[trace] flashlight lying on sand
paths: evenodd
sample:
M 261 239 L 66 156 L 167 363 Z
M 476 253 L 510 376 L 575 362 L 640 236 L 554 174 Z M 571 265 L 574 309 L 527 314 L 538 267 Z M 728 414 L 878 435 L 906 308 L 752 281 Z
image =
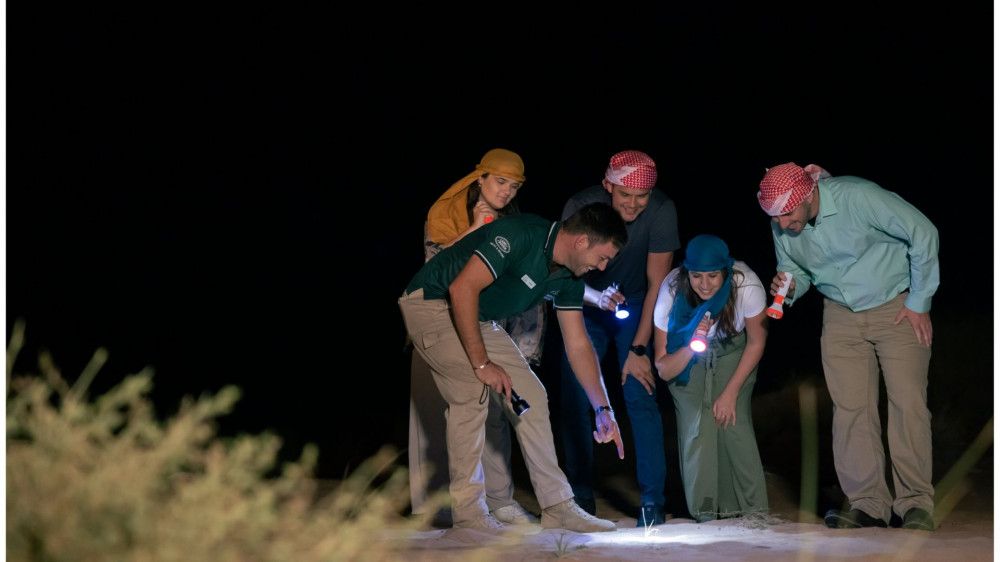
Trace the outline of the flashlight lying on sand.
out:
M 782 304 L 786 296 L 793 277 L 791 273 L 786 272 L 784 283 L 775 296 L 773 302 L 766 312 L 767 316 L 776 319 L 782 318 L 783 314 L 783 306 Z

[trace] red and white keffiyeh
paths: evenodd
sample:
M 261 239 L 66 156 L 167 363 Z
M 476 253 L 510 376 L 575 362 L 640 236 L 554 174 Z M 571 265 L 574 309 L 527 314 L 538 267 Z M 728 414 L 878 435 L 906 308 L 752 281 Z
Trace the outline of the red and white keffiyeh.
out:
M 819 179 L 832 177 L 827 171 L 815 164 L 811 164 L 803 168 L 792 162 L 768 168 L 761 183 L 757 197 L 762 209 L 770 216 L 778 216 L 791 212 L 811 193 L 817 184 Z
M 632 150 L 627 150 L 618 153 L 611 157 L 605 176 L 607 180 L 614 184 L 636 189 L 651 189 L 655 186 L 657 177 L 656 165 L 650 156 L 640 151 Z

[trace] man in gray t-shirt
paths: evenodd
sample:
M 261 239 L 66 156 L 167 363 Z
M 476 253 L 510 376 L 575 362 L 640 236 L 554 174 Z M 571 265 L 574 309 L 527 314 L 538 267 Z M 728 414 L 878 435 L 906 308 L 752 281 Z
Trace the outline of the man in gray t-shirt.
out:
M 612 340 L 617 350 L 624 398 L 634 437 L 641 506 L 637 516 L 638 526 L 664 523 L 666 465 L 661 417 L 656 398 L 656 378 L 647 348 L 651 339 L 653 312 L 659 287 L 672 266 L 673 252 L 680 248 L 675 204 L 664 192 L 655 187 L 657 175 L 654 161 L 641 151 L 627 150 L 612 156 L 602 183 L 579 191 L 569 199 L 564 208 L 564 218 L 586 204 L 600 202 L 610 204 L 625 221 L 629 241 L 603 272 L 597 269 L 586 274 L 585 303 L 592 305 L 583 309 L 586 329 L 602 361 Z M 590 404 L 564 354 L 562 361 L 561 403 L 563 445 L 567 476 L 579 505 L 592 514 L 596 512 L 593 484 L 593 446 L 588 427 L 592 426 Z M 631 311 L 628 318 L 618 319 L 611 311 L 620 302 L 627 302 Z

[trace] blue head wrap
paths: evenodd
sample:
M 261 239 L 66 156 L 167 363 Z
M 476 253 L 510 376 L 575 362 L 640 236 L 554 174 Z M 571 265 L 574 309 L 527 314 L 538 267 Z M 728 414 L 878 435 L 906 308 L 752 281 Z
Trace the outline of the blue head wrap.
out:
M 718 291 L 708 300 L 694 306 L 689 303 L 683 291 L 677 291 L 668 321 L 668 335 L 667 352 L 672 353 L 689 344 L 692 337 L 706 310 L 711 312 L 712 318 L 716 318 L 728 301 L 731 290 L 734 258 L 730 257 L 728 247 L 722 239 L 714 235 L 702 234 L 693 238 L 687 245 L 683 267 L 689 271 L 699 272 L 718 271 L 726 271 L 725 281 Z M 691 368 L 697 360 L 696 355 L 676 379 L 680 385 L 689 382 Z

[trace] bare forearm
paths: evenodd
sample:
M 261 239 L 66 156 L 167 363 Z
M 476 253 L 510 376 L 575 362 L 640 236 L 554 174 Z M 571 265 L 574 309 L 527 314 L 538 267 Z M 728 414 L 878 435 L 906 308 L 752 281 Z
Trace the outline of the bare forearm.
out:
M 733 374 L 726 386 L 724 392 L 738 393 L 749 376 L 750 372 L 757 366 L 763 354 L 765 346 L 763 342 L 748 342 Z
M 672 353 L 667 353 L 666 349 L 667 345 L 667 334 L 660 328 L 653 329 L 653 351 L 654 363 L 656 367 L 658 376 L 666 382 L 678 376 L 686 367 L 695 353 L 685 346 Z
M 671 380 L 683 372 L 695 354 L 689 347 L 685 346 L 672 353 L 663 352 L 656 360 L 656 366 L 658 375 L 662 380 L 667 381 Z
M 589 285 L 585 285 L 584 303 L 597 307 L 601 306 L 600 305 L 600 299 L 602 292 L 595 289 Z
M 600 406 L 611 405 L 600 369 L 598 357 L 592 346 L 588 345 L 566 345 L 566 355 L 577 379 L 587 395 L 589 401 L 595 410 Z
M 478 292 L 457 288 L 453 285 L 450 291 L 455 327 L 459 337 L 470 361 L 471 367 L 477 367 L 483 364 L 489 359 L 479 327 L 478 316 Z
M 642 308 L 639 322 L 637 326 L 637 330 L 633 338 L 632 345 L 647 345 L 650 341 L 653 328 L 653 324 L 652 319 L 658 293 L 654 291 L 651 291 L 646 293 Z
M 646 274 L 647 288 L 642 307 L 640 321 L 637 332 L 633 338 L 633 345 L 646 345 L 653 334 L 653 318 L 660 289 L 664 280 L 672 268 L 673 252 L 665 253 L 648 253 L 647 258 Z
M 733 375 L 724 391 L 738 393 L 751 372 L 758 364 L 764 352 L 768 333 L 766 316 L 764 311 L 753 317 L 746 318 L 746 344 Z

